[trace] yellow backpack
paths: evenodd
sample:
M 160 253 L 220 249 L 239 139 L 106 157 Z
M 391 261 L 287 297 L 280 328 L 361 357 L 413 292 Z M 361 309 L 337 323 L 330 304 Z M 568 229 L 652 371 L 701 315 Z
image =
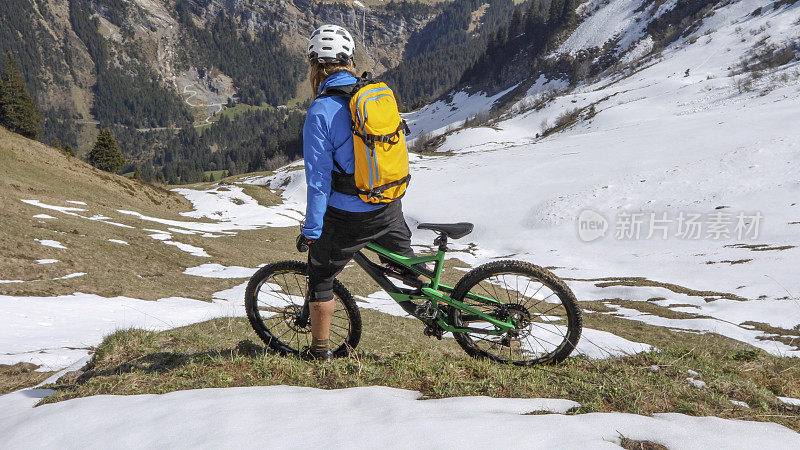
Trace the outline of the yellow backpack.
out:
M 357 195 L 365 202 L 377 204 L 389 203 L 404 196 L 410 178 L 408 156 L 405 136 L 409 130 L 407 125 L 400 116 L 394 93 L 385 83 L 373 81 L 369 73 L 365 73 L 354 85 L 330 87 L 324 90 L 319 96 L 342 96 L 350 98 L 349 104 L 352 117 L 353 138 L 355 162 L 355 173 L 349 174 L 334 160 L 337 171 L 332 171 L 332 187 L 335 191 L 350 195 Z

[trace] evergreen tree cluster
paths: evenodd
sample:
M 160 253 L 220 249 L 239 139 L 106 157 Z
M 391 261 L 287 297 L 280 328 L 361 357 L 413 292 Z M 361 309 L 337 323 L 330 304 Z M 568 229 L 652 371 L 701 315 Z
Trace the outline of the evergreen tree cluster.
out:
M 489 38 L 484 53 L 464 74 L 460 82 L 467 84 L 478 81 L 490 79 L 499 79 L 502 71 L 508 67 L 524 49 L 526 60 L 534 61 L 541 56 L 550 46 L 555 36 L 561 31 L 574 26 L 577 22 L 576 8 L 580 4 L 580 0 L 551 0 L 549 7 L 538 1 L 531 2 L 525 10 L 516 9 L 510 21 L 496 30 Z M 534 64 L 528 64 L 532 68 Z
M 100 129 L 96 142 L 88 155 L 88 162 L 99 169 L 111 172 L 117 172 L 124 164 L 124 158 L 113 135 L 109 129 Z
M 231 174 L 274 169 L 302 155 L 301 129 L 306 115 L 302 110 L 271 109 L 253 110 L 239 114 L 232 119 L 224 115 L 211 126 L 197 129 L 189 125 L 176 133 L 166 130 L 143 133 L 129 128 L 119 127 L 114 131 L 124 149 L 147 149 L 148 153 L 129 156 L 139 161 L 127 167 L 125 171 L 138 169 L 144 181 L 160 181 L 173 184 L 203 181 L 205 171 L 226 170 Z
M 11 131 L 32 139 L 37 139 L 41 132 L 42 114 L 31 97 L 27 89 L 18 58 L 9 51 L 6 56 L 5 68 L 0 76 L 0 124 Z
M 1 0 L 0 5 L 0 68 L 4 65 L 5 56 L 9 51 L 17 57 L 26 80 L 26 85 L 31 96 L 43 111 L 43 121 L 42 132 L 39 137 L 45 143 L 56 137 L 66 142 L 77 143 L 77 138 L 71 113 L 61 108 L 56 108 L 43 100 L 43 93 L 54 86 L 66 90 L 69 84 L 68 77 L 70 69 L 69 65 L 64 63 L 64 57 L 68 56 L 69 46 L 64 42 L 59 42 L 47 28 L 35 18 L 40 14 L 51 23 L 55 23 L 56 19 L 50 15 L 47 8 L 34 8 L 34 3 L 30 0 Z
M 488 36 L 503 23 L 509 19 L 515 8 L 512 0 L 495 0 L 490 2 L 480 20 L 481 25 L 468 32 L 473 19 L 473 13 L 484 4 L 486 0 L 455 0 L 445 6 L 442 12 L 419 31 L 410 37 L 404 51 L 403 61 L 395 68 L 386 72 L 382 77 L 396 91 L 404 109 L 414 109 L 430 101 L 454 87 L 465 71 L 484 52 Z
M 725 0 L 677 0 L 676 6 L 649 23 L 646 31 L 654 39 L 654 48 L 662 48 L 679 38 L 682 35 L 688 34 L 692 25 L 695 24 L 716 5 L 723 2 Z
M 178 3 L 176 10 L 179 22 L 191 45 L 191 59 L 193 64 L 203 63 L 207 67 L 216 67 L 232 78 L 239 93 L 239 102 L 251 105 L 269 104 L 275 106 L 282 104 L 294 96 L 298 81 L 304 68 L 304 61 L 301 55 L 289 51 L 282 42 L 279 33 L 265 29 L 252 36 L 247 31 L 239 32 L 239 26 L 234 18 L 222 12 L 208 22 L 205 28 L 201 28 L 196 25 L 188 8 L 184 3 Z

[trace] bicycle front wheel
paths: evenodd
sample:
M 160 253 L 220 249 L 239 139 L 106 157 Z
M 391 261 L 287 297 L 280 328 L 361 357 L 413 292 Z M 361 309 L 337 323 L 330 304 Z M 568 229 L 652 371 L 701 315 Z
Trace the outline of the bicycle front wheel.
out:
M 306 346 L 311 346 L 311 321 L 298 321 L 308 290 L 307 274 L 308 268 L 307 263 L 296 261 L 283 261 L 268 265 L 258 270 L 248 283 L 245 295 L 245 305 L 248 318 L 253 328 L 261 339 L 272 349 L 282 354 L 297 354 Z M 339 281 L 335 280 L 333 289 L 335 306 L 330 329 L 330 343 L 335 357 L 345 356 L 359 344 L 362 326 L 360 313 L 351 294 Z
M 465 275 L 455 286 L 452 298 L 495 318 L 516 323 L 518 328 L 499 336 L 477 332 L 464 332 L 454 333 L 457 342 L 470 355 L 477 358 L 487 358 L 499 362 L 524 366 L 560 362 L 567 358 L 577 345 L 581 334 L 582 318 L 575 296 L 562 280 L 544 268 L 520 261 L 498 261 L 479 266 Z M 492 330 L 495 326 L 475 314 L 470 314 L 451 306 L 449 313 L 452 326 Z

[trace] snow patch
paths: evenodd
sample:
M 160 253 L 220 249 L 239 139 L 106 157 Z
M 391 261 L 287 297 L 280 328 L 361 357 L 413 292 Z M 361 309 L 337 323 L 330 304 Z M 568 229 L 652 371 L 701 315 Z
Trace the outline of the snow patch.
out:
M 595 3 L 592 9 L 597 9 L 590 13 L 555 53 L 572 54 L 595 47 L 602 48 L 608 41 L 618 40 L 616 49 L 618 54 L 628 49 L 634 42 L 638 41 L 643 37 L 648 24 L 653 20 L 675 8 L 678 0 L 669 0 L 661 4 L 657 10 L 653 12 L 653 6 L 647 6 L 641 11 L 635 11 L 641 7 L 644 0 L 612 0 L 601 6 Z
M 175 241 L 163 240 L 162 242 L 167 245 L 175 246 L 182 251 L 186 252 L 194 256 L 201 257 L 211 257 L 203 248 L 184 243 L 179 242 Z
M 253 445 L 253 430 L 258 430 L 262 443 L 271 448 L 466 448 L 489 447 L 496 443 L 498 429 L 502 430 L 502 438 L 534 448 L 617 448 L 622 436 L 637 440 L 649 440 L 673 448 L 684 448 L 689 441 L 695 448 L 795 448 L 800 446 L 800 435 L 779 424 L 673 414 L 637 415 L 620 413 L 562 414 L 580 405 L 572 401 L 560 399 L 514 399 L 468 397 L 422 400 L 420 392 L 377 386 L 332 390 L 285 386 L 184 390 L 161 395 L 93 396 L 31 408 L 40 398 L 52 394 L 49 390 L 31 389 L 0 397 L 0 434 L 8 447 L 53 448 L 68 445 L 84 447 L 107 447 L 111 441 L 117 447 L 241 447 Z M 324 423 L 337 433 L 320 433 L 319 423 Z M 280 411 L 281 421 L 263 420 L 276 411 Z M 544 411 L 552 414 L 525 415 L 535 411 Z
M 41 202 L 37 200 L 29 199 L 23 199 L 22 202 L 31 205 L 60 212 L 71 215 L 77 215 L 76 212 L 88 211 L 86 209 L 73 207 L 64 207 L 46 204 Z
M 225 266 L 215 263 L 208 263 L 198 266 L 185 269 L 183 273 L 187 275 L 210 278 L 250 278 L 259 268 L 250 268 L 238 266 Z
M 784 397 L 778 396 L 778 400 L 787 405 L 800 407 L 800 399 L 788 397 Z
M 705 388 L 707 385 L 704 381 L 696 379 L 689 377 L 685 378 L 689 384 L 697 388 Z
M 215 300 L 209 302 L 184 298 L 167 298 L 156 301 L 149 301 L 125 297 L 102 297 L 97 295 L 80 293 L 53 297 L 28 297 L 0 296 L 0 316 L 9 318 L 0 329 L 0 364 L 14 364 L 18 362 L 28 362 L 42 366 L 40 370 L 54 370 L 67 366 L 90 353 L 92 347 L 98 345 L 105 336 L 116 330 L 136 328 L 158 331 L 187 325 L 219 317 L 244 316 L 243 289 L 240 296 L 235 298 L 226 290 L 214 295 Z
M 402 115 L 410 127 L 409 140 L 409 145 L 413 145 L 413 139 L 423 134 L 428 134 L 432 137 L 459 127 L 469 118 L 490 110 L 496 101 L 516 87 L 516 85 L 490 96 L 483 92 L 479 92 L 472 94 L 462 91 L 454 93 L 451 99 L 437 101 L 418 110 Z
M 77 273 L 73 273 L 60 277 L 53 278 L 53 280 L 61 280 L 74 278 L 84 276 L 88 273 L 80 272 L 75 272 Z
M 54 240 L 40 239 L 33 239 L 37 242 L 44 246 L 61 249 L 66 249 L 68 248 L 59 242 Z

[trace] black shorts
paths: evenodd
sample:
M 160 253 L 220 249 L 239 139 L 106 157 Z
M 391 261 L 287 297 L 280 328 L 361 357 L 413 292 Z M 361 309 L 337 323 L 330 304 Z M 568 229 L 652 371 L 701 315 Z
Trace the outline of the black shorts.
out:
M 367 212 L 349 212 L 328 206 L 325 212 L 321 236 L 310 246 L 309 259 L 309 279 L 310 289 L 313 294 L 312 301 L 327 301 L 333 297 L 333 283 L 335 278 L 351 260 L 355 254 L 368 243 L 374 242 L 392 252 L 407 257 L 415 256 L 411 247 L 411 233 L 403 217 L 401 201 L 397 200 L 380 209 Z

